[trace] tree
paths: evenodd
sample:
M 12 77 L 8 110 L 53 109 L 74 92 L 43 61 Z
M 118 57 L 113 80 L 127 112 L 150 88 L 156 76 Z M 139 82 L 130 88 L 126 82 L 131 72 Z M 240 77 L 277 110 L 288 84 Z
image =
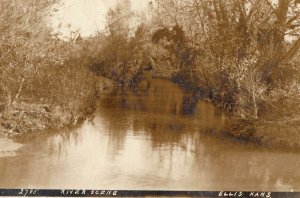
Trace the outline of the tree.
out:
M 1 38 L 0 49 L 0 66 L 1 70 L 0 74 L 1 92 L 1 100 L 4 99 L 7 109 L 18 100 L 23 89 L 26 86 L 33 80 L 33 76 L 37 74 L 41 65 L 51 62 L 60 62 L 60 56 L 56 56 L 53 51 L 56 46 L 55 42 L 51 41 L 52 37 L 50 29 L 48 28 L 44 19 L 47 18 L 47 12 L 51 6 L 56 2 L 52 0 L 33 1 L 35 0 L 23 1 L 15 1 L 4 0 L 0 2 L 0 8 L 2 15 L 0 19 Z
M 112 36 L 123 36 L 125 37 L 130 35 L 130 32 L 131 20 L 133 16 L 133 13 L 131 9 L 131 4 L 130 0 L 123 0 L 125 1 L 118 2 L 118 4 L 113 8 L 109 9 L 108 14 L 107 12 L 106 27 L 107 33 Z
M 292 61 L 300 47 L 300 21 L 300 7 L 298 1 L 288 0 L 280 0 L 276 1 L 264 0 L 209 0 L 205 1 L 193 0 L 170 0 L 166 1 L 157 1 L 156 15 L 153 19 L 158 21 L 159 31 L 177 25 L 181 26 L 185 36 L 185 45 L 191 47 L 196 54 L 196 60 L 189 63 L 194 77 L 194 81 L 218 94 L 220 99 L 231 106 L 240 106 L 250 111 L 249 115 L 253 117 L 257 118 L 259 105 L 263 97 L 267 92 L 266 87 L 269 91 L 282 83 L 282 75 L 276 75 L 287 68 L 288 63 Z M 287 38 L 293 38 L 292 43 L 285 42 Z
M 85 59 L 84 54 L 80 57 L 81 47 L 75 43 L 58 40 L 47 23 L 52 7 L 56 0 L 2 0 L 0 3 L 0 10 L 1 14 L 0 21 L 0 89 L 0 106 L 5 106 L 0 111 L 0 116 L 1 124 L 5 124 L 6 132 L 16 132 L 36 130 L 41 130 L 47 128 L 53 128 L 53 126 L 63 126 L 77 120 L 85 114 L 85 108 L 91 104 L 89 102 L 90 96 L 95 93 L 94 86 L 93 76 L 84 63 Z

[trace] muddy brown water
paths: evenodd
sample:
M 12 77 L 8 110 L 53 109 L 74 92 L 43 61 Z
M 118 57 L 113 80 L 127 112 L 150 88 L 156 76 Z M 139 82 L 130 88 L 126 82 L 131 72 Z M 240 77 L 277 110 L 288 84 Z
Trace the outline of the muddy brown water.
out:
M 296 152 L 280 151 L 269 148 L 263 148 L 253 144 L 239 142 L 228 138 L 212 135 L 224 128 L 227 118 L 224 112 L 216 108 L 208 102 L 194 100 L 189 93 L 184 91 L 176 85 L 164 80 L 153 80 L 145 90 L 134 92 L 128 90 L 110 95 L 100 101 L 95 116 L 92 120 L 84 122 L 79 128 L 39 134 L 22 138 L 15 143 L 2 137 L 0 143 L 0 188 L 64 188 L 97 189 L 120 189 L 191 190 L 196 190 L 259 191 L 300 191 L 300 154 Z

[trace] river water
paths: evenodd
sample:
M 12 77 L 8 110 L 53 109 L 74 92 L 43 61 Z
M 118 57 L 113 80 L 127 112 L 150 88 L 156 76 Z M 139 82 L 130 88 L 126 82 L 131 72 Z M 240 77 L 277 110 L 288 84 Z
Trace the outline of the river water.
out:
M 227 119 L 226 114 L 207 102 L 194 100 L 189 93 L 184 91 L 176 85 L 164 80 L 153 80 L 148 88 L 137 92 L 127 91 L 118 92 L 104 98 L 100 101 L 94 118 L 83 123 L 81 127 L 74 129 L 43 133 L 20 138 L 14 143 L 10 141 L 0 141 L 0 174 L 0 188 L 58 188 L 115 189 L 198 190 L 257 191 L 300 191 L 300 154 L 296 152 L 274 150 L 270 148 L 263 148 L 256 145 L 237 141 L 221 136 L 215 135 L 224 128 Z M 5 145 L 14 145 L 15 151 L 2 151 Z

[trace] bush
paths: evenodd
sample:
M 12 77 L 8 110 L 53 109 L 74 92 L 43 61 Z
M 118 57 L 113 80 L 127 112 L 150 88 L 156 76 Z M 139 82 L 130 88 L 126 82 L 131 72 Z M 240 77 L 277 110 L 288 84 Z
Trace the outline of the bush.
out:
M 0 10 L 2 14 L 0 21 L 1 34 L 0 53 L 0 97 L 1 111 L 0 119 L 5 121 L 2 127 L 3 130 L 16 131 L 25 131 L 29 129 L 42 129 L 55 126 L 63 126 L 67 124 L 78 120 L 80 116 L 86 112 L 87 107 L 91 104 L 90 100 L 95 91 L 93 74 L 87 68 L 79 57 L 81 52 L 81 45 L 64 42 L 56 39 L 51 30 L 46 23 L 48 16 L 49 10 L 56 1 L 50 0 L 43 0 L 39 1 L 31 0 L 22 0 L 18 1 L 4 0 L 0 2 Z M 38 124 L 39 116 L 41 116 L 42 123 Z M 32 121 L 27 123 L 28 119 Z

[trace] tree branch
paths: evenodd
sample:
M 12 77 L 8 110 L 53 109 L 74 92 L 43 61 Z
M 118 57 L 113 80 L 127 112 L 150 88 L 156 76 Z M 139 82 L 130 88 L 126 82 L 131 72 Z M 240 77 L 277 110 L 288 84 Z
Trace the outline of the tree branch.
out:
M 293 58 L 294 56 L 298 51 L 300 47 L 300 36 L 298 39 L 289 50 L 286 54 L 282 57 L 281 62 L 282 63 L 286 62 Z

